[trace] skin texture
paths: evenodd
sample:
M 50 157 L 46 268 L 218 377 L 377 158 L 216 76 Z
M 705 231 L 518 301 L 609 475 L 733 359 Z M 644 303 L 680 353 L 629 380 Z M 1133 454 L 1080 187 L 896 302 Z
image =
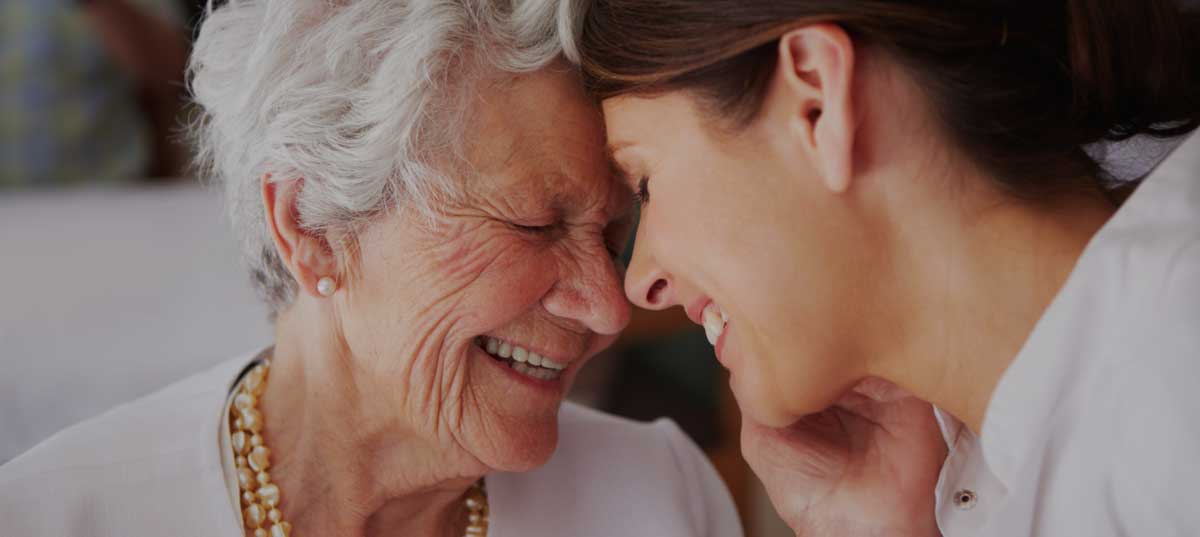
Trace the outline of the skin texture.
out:
M 700 98 L 684 91 L 614 97 L 603 102 L 612 158 L 631 188 L 646 193 L 625 291 L 637 305 L 655 310 L 681 305 L 695 321 L 706 302 L 715 302 L 730 317 L 716 355 L 731 372 L 731 386 L 744 413 L 743 451 L 796 534 L 935 535 L 933 490 L 945 451 L 929 402 L 938 405 L 978 432 L 994 387 L 1074 265 L 1085 244 L 1115 210 L 1099 192 L 1076 192 L 1024 201 L 1007 194 L 944 134 L 929 103 L 903 67 L 878 50 L 856 46 L 837 26 L 816 24 L 793 30 L 780 39 L 778 62 L 761 110 L 748 126 L 730 126 Z
M 575 375 L 587 359 L 608 345 L 628 322 L 630 310 L 620 285 L 621 275 L 609 251 L 618 251 L 628 231 L 629 193 L 614 181 L 604 154 L 600 112 L 585 99 L 574 72 L 554 66 L 536 74 L 483 82 L 474 101 L 465 156 L 472 172 L 461 166 L 462 190 L 448 196 L 433 219 L 403 209 L 380 214 L 349 244 L 305 231 L 297 222 L 294 199 L 304 180 L 276 182 L 264 177 L 265 208 L 278 250 L 302 290 L 293 305 L 279 317 L 274 364 L 262 403 L 266 423 L 266 440 L 276 459 L 272 475 L 283 491 L 282 511 L 300 535 L 461 535 L 466 524 L 460 501 L 467 488 L 485 473 L 534 469 L 550 458 L 557 441 L 557 411 Z M 500 337 L 570 365 L 559 382 L 537 385 L 524 381 L 473 344 L 479 335 Z M 340 283 L 332 297 L 320 297 L 315 282 L 330 274 Z

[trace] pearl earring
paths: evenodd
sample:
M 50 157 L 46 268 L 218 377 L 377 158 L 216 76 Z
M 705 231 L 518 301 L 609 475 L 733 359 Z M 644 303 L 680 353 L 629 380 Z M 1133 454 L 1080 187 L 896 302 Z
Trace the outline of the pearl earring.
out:
M 317 290 L 319 294 L 325 297 L 331 296 L 335 291 L 337 287 L 336 283 L 332 277 L 324 276 L 319 279 L 317 283 Z

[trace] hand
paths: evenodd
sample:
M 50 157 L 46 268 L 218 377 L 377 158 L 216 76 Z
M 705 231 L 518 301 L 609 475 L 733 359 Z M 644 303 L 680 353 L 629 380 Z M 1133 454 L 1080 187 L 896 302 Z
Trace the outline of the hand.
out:
M 819 535 L 890 537 L 927 537 L 940 535 L 935 518 L 935 487 L 947 451 L 931 405 L 884 381 L 868 378 L 850 391 L 832 407 L 783 429 L 772 429 L 753 423 L 744 415 L 741 439 L 744 458 L 764 483 L 775 508 L 798 536 Z

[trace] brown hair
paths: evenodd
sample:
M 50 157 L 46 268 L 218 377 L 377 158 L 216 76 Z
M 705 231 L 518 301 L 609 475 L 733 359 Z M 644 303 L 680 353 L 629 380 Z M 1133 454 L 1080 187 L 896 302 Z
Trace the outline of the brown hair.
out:
M 846 30 L 855 43 L 880 47 L 908 69 L 925 92 L 946 132 L 972 157 L 1016 193 L 1033 194 L 1083 178 L 1105 179 L 1104 173 L 1083 147 L 1102 140 L 1121 140 L 1140 134 L 1167 137 L 1185 134 L 1200 125 L 1200 72 L 1196 18 L 1171 0 L 954 0 L 595 0 L 585 14 L 580 37 L 581 61 L 589 90 L 599 98 L 686 90 L 716 115 L 742 127 L 755 117 L 775 67 L 778 39 L 789 30 L 809 23 L 832 22 Z

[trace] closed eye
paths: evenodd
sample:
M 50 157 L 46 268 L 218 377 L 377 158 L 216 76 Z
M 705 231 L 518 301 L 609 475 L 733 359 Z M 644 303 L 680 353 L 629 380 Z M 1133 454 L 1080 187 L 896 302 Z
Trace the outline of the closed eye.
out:
M 533 234 L 547 234 L 553 232 L 559 227 L 557 223 L 545 225 L 525 225 L 514 223 L 510 224 L 515 228 L 523 232 Z

